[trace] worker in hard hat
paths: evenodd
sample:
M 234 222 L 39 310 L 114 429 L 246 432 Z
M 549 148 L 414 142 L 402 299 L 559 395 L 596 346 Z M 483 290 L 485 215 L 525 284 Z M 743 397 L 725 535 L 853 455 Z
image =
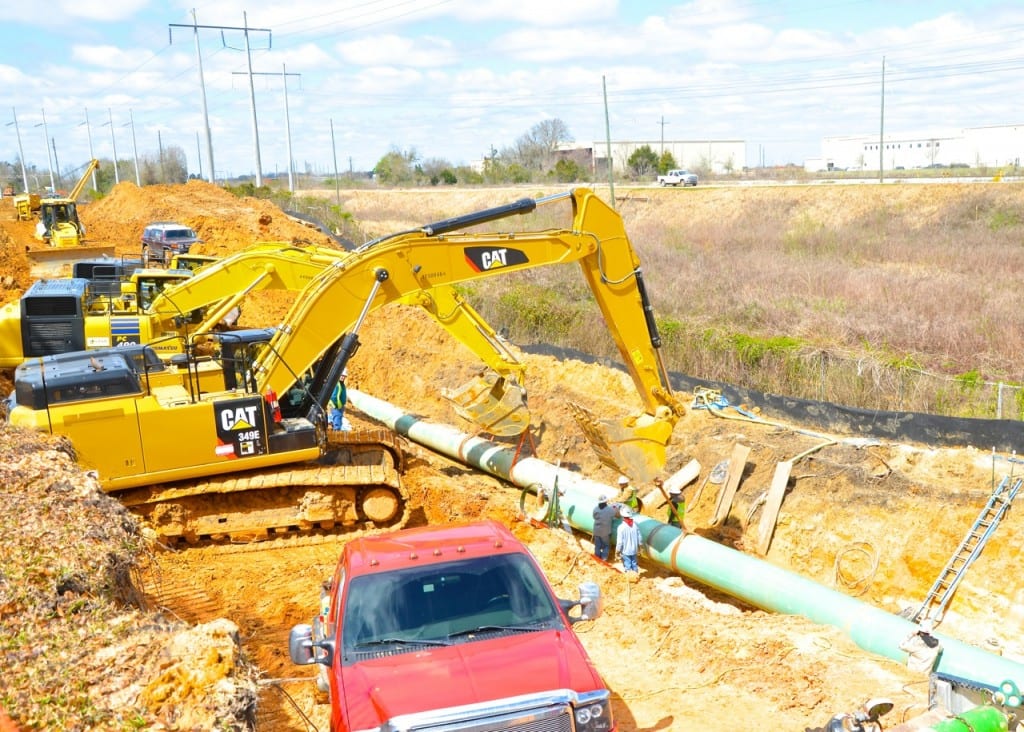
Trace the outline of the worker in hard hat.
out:
M 347 419 L 344 418 L 344 410 L 347 403 L 347 389 L 346 385 L 347 369 L 342 372 L 342 373 L 332 393 L 328 407 L 331 429 L 338 431 L 347 431 L 351 429 Z
M 641 536 L 639 529 L 635 521 L 633 512 L 628 506 L 624 506 L 619 510 L 622 520 L 618 527 L 616 537 L 616 550 L 622 561 L 624 571 L 629 572 L 639 573 L 638 558 Z
M 619 495 L 618 499 L 620 503 L 629 507 L 636 514 L 642 513 L 643 508 L 643 504 L 638 495 L 638 489 L 631 485 L 630 479 L 626 475 L 621 475 L 618 479 Z
M 908 653 L 907 664 L 908 669 L 930 674 L 942 651 L 942 646 L 938 638 L 933 635 L 934 627 L 934 621 L 929 618 L 925 618 L 920 621 L 916 630 L 900 643 L 899 649 Z
M 668 518 L 667 523 L 678 528 L 683 528 L 683 522 L 685 515 L 686 506 L 681 489 L 677 486 L 673 486 L 668 491 L 669 500 L 668 511 Z

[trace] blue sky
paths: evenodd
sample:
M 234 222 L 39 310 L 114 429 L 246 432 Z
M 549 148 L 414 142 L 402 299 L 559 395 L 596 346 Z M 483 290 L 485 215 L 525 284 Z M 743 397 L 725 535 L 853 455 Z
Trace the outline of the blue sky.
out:
M 0 160 L 18 158 L 15 112 L 26 162 L 47 169 L 47 132 L 63 172 L 88 161 L 90 132 L 96 157 L 156 154 L 160 144 L 183 149 L 192 173 L 209 173 L 203 122 L 194 30 L 170 25 L 197 22 L 201 26 L 249 26 L 253 79 L 263 173 L 287 172 L 288 159 L 283 74 L 287 71 L 288 121 L 295 170 L 324 172 L 369 169 L 392 147 L 463 165 L 511 144 L 540 120 L 561 118 L 578 143 L 605 140 L 605 87 L 611 136 L 618 140 L 746 140 L 749 164 L 799 162 L 819 154 L 822 137 L 879 131 L 882 60 L 885 56 L 885 130 L 890 131 L 944 131 L 976 126 L 1024 123 L 1024 5 L 1019 2 L 874 0 L 699 0 L 692 2 L 608 0 L 188 0 L 52 0 L 44 5 L 22 1 L 5 9 L 0 41 Z M 253 173 L 256 155 L 243 32 L 200 28 L 199 39 L 217 177 Z

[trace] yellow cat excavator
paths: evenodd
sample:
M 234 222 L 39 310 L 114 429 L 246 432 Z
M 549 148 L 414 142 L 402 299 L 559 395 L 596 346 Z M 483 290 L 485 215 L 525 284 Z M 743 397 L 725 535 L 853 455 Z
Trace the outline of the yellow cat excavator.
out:
M 68 436 L 83 466 L 96 470 L 104 489 L 119 496 L 167 538 L 252 538 L 283 531 L 401 525 L 408 513 L 396 465 L 361 452 L 358 442 L 326 430 L 325 410 L 334 386 L 359 347 L 359 332 L 369 311 L 395 302 L 410 302 L 457 283 L 554 264 L 578 262 L 639 393 L 644 410 L 621 420 L 599 421 L 588 416 L 581 425 L 611 463 L 640 480 L 662 466 L 674 425 L 685 409 L 672 393 L 660 352 L 660 341 L 637 258 L 617 213 L 586 188 L 540 199 L 528 199 L 450 219 L 372 241 L 317 272 L 299 294 L 280 328 L 205 334 L 220 350 L 197 358 L 188 348 L 181 363 L 165 364 L 149 346 L 61 354 L 24 362 L 16 371 L 11 423 Z M 466 229 L 565 200 L 572 204 L 572 228 L 512 233 L 457 233 Z M 231 263 L 231 256 L 198 272 L 195 281 L 209 268 Z M 203 373 L 217 374 L 217 389 Z

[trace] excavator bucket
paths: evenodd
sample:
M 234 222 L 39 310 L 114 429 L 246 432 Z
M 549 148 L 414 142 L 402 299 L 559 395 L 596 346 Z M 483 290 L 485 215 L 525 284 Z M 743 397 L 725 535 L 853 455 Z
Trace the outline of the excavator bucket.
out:
M 508 379 L 492 371 L 486 371 L 456 390 L 443 392 L 443 396 L 451 402 L 457 414 L 478 427 L 481 431 L 496 436 L 513 436 L 521 434 L 530 426 L 530 414 L 526 405 L 526 393 L 524 388 L 514 380 Z
M 673 423 L 655 418 L 646 414 L 617 421 L 596 418 L 590 411 L 575 402 L 569 405 L 578 424 L 602 463 L 610 468 L 639 482 L 649 481 L 661 471 L 667 460 L 666 448 L 672 436 Z

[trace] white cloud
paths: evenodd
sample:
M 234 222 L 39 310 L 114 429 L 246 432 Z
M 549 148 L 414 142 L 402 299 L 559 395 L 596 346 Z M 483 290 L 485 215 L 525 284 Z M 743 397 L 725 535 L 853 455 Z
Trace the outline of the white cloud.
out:
M 451 65 L 459 60 L 452 43 L 449 39 L 434 37 L 425 37 L 413 39 L 392 34 L 363 37 L 357 41 L 340 43 L 335 46 L 344 61 L 363 66 L 390 64 L 403 66 L 432 67 Z
M 46 3 L 32 2 L 6 2 L 3 10 L 5 22 L 18 22 L 55 29 L 72 25 L 78 21 L 94 21 L 110 23 L 128 20 L 149 4 L 149 0 L 52 0 Z
M 506 0 L 460 0 L 450 6 L 449 12 L 459 20 L 476 23 L 493 22 L 504 23 L 517 22 L 532 26 L 559 27 L 571 28 L 579 24 L 611 19 L 615 17 L 620 3 L 616 0 L 517 0 L 513 3 Z M 637 0 L 625 0 L 632 3 Z
M 71 59 L 76 65 L 110 69 L 132 70 L 141 66 L 153 57 L 153 52 L 145 49 L 126 49 L 111 45 L 73 45 L 71 51 Z

